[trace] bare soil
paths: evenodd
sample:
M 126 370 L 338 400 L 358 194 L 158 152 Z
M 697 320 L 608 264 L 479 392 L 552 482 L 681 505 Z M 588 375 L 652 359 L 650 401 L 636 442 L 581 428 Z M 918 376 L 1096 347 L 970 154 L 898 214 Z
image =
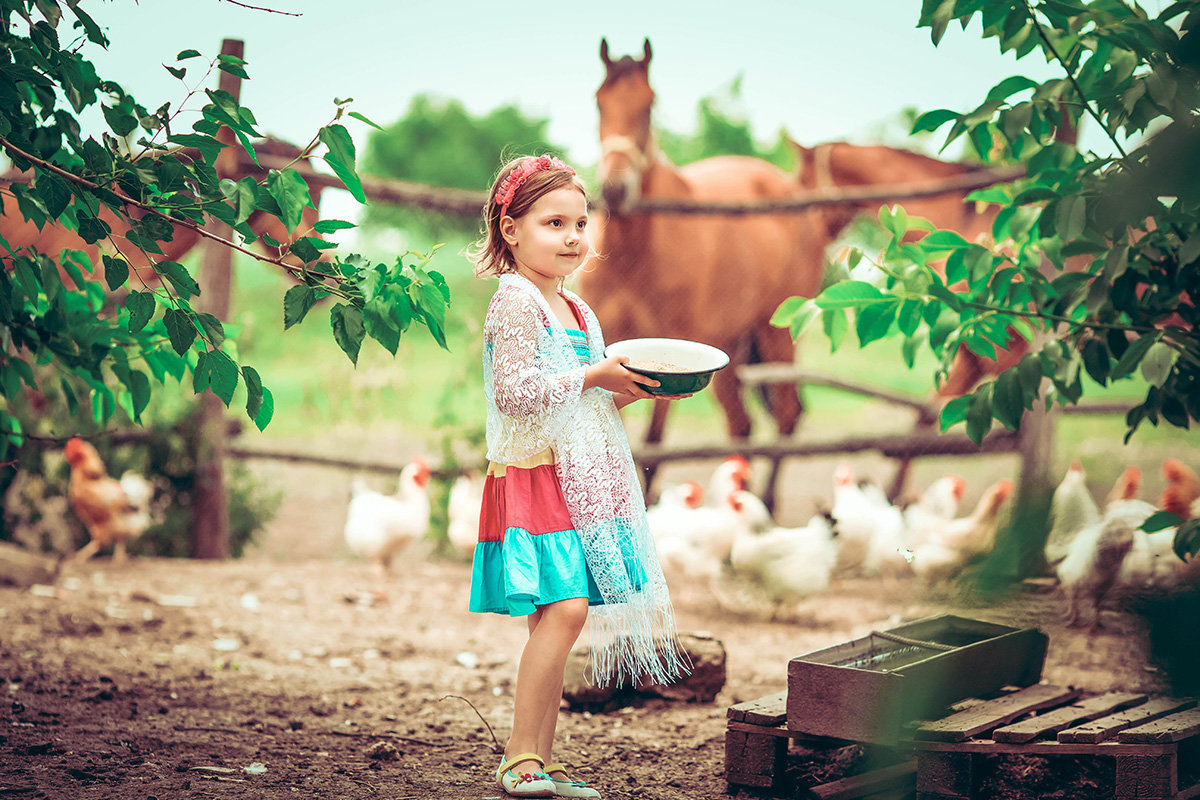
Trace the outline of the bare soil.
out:
M 209 797 L 498 798 L 490 777 L 498 761 L 493 735 L 502 743 L 510 721 L 513 680 L 523 637 L 521 622 L 466 613 L 469 565 L 416 557 L 399 571 L 388 603 L 371 605 L 358 600 L 369 581 L 365 565 L 331 560 L 274 563 L 263 558 L 223 564 L 141 559 L 118 569 L 101 559 L 67 574 L 53 592 L 0 588 L 0 671 L 6 694 L 0 706 L 0 793 L 15 798 L 174 798 Z M 960 595 L 931 594 L 915 584 L 852 581 L 796 608 L 788 622 L 768 622 L 748 592 L 746 613 L 725 613 L 697 598 L 679 597 L 681 630 L 711 632 L 723 642 L 728 654 L 727 686 L 713 704 L 681 704 L 655 699 L 607 713 L 562 713 L 558 756 L 610 798 L 679 800 L 728 796 L 723 774 L 725 712 L 728 705 L 785 689 L 787 659 L 895 623 L 948 610 L 981 619 L 1044 629 L 1051 640 L 1045 679 L 1092 689 L 1160 689 L 1160 674 L 1147 668 L 1138 622 L 1125 614 L 1106 613 L 1108 629 L 1092 635 L 1061 627 L 1058 602 L 1049 594 L 1021 592 L 995 604 L 975 605 Z
M 368 567 L 347 555 L 340 539 L 351 475 L 330 469 L 253 462 L 257 473 L 285 491 L 281 511 L 251 557 L 223 563 L 138 559 L 118 569 L 104 557 L 66 571 L 54 588 L 0 590 L 0 796 L 23 798 L 253 798 L 264 800 L 296 797 L 479 800 L 501 796 L 491 779 L 510 724 L 514 676 L 524 637 L 524 621 L 467 613 L 470 565 L 413 551 L 397 571 L 388 603 L 361 602 L 371 583 Z M 652 699 L 604 713 L 562 712 L 556 756 L 611 799 L 664 800 L 759 796 L 724 783 L 724 736 L 727 706 L 785 689 L 788 659 L 908 620 L 945 612 L 1045 631 L 1051 639 L 1044 679 L 1092 690 L 1163 690 L 1164 676 L 1148 664 L 1145 624 L 1130 613 L 1107 611 L 1104 630 L 1091 634 L 1061 625 L 1061 604 L 1051 593 L 1025 590 L 985 602 L 961 588 L 929 590 L 915 582 L 842 581 L 772 622 L 768 605 L 748 587 L 728 586 L 743 605 L 734 613 L 683 587 L 674 593 L 681 631 L 708 632 L 724 642 L 728 682 L 713 704 L 691 704 Z M 785 470 L 780 522 L 796 525 L 808 516 L 828 482 L 832 464 L 811 460 Z M 364 454 L 403 453 L 410 442 L 376 440 L 361 444 Z M 673 467 L 666 480 L 705 479 L 712 464 Z M 989 461 L 974 483 L 969 505 L 995 473 L 1012 467 Z M 792 767 L 812 781 L 835 776 L 823 764 Z M 383 490 L 392 480 L 371 478 Z

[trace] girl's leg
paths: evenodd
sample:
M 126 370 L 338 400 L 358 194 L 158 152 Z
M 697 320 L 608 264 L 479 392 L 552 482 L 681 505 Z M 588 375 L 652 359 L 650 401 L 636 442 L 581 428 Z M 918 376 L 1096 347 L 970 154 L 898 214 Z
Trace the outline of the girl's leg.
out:
M 544 759 L 545 763 L 549 764 L 553 762 L 553 745 L 557 722 L 559 717 L 563 687 L 563 682 L 561 676 L 553 695 L 553 704 L 547 711 L 538 732 L 538 748 L 536 752 Z M 566 775 L 560 772 L 551 776 L 562 779 L 566 778 Z
M 542 606 L 530 619 L 531 632 L 519 663 L 515 695 L 513 726 L 505 757 L 525 752 L 548 753 L 548 747 L 543 749 L 542 732 L 551 713 L 555 724 L 561 699 L 563 674 L 567 657 L 585 622 L 588 609 L 588 598 L 573 598 Z M 536 762 L 526 761 L 513 766 L 513 770 L 518 773 L 538 770 Z

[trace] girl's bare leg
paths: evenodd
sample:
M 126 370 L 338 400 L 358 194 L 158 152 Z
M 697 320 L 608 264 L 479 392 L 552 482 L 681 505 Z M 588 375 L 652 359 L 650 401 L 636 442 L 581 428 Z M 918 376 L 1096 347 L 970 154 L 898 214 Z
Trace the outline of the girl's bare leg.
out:
M 530 635 L 519 662 L 515 696 L 513 726 L 505 753 L 506 757 L 530 751 L 548 757 L 561 701 L 563 676 L 567 657 L 586 620 L 589 601 L 585 598 L 572 598 L 541 607 L 529 619 Z M 525 761 L 513 766 L 513 771 L 518 773 L 538 771 L 537 762 Z

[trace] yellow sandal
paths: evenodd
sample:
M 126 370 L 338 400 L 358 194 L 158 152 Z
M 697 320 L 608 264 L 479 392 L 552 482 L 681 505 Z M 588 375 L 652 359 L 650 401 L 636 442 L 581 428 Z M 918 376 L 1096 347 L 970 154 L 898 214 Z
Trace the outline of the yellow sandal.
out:
M 552 797 L 556 795 L 556 784 L 544 771 L 544 760 L 538 755 L 531 753 L 523 753 L 502 761 L 496 773 L 496 784 L 511 797 Z M 543 769 L 537 772 L 518 774 L 511 771 L 512 766 L 527 761 L 534 761 Z

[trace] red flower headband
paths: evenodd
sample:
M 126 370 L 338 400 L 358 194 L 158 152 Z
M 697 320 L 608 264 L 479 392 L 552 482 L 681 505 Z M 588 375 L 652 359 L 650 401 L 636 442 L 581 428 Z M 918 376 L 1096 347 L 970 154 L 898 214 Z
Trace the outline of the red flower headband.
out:
M 543 155 L 538 157 L 525 160 L 513 169 L 501 183 L 496 192 L 495 200 L 501 207 L 500 217 L 504 218 L 517 190 L 530 175 L 543 170 L 554 169 L 562 170 L 573 176 L 576 174 L 574 169 L 557 158 L 549 155 Z

